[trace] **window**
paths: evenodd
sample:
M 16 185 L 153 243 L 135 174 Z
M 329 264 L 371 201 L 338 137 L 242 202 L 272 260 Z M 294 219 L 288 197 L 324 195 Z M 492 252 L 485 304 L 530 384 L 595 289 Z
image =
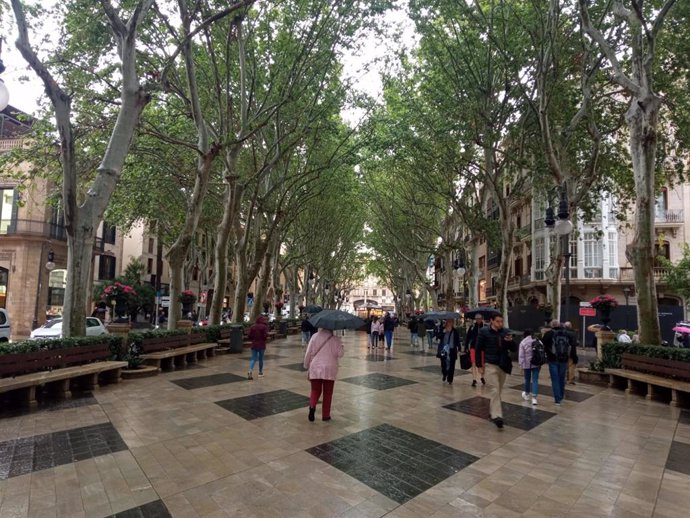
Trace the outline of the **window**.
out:
M 577 238 L 571 234 L 571 239 L 569 243 L 570 253 L 570 266 L 573 270 L 577 268 L 577 251 L 578 247 Z
M 115 244 L 116 232 L 116 227 L 113 225 L 109 225 L 104 222 L 103 233 L 103 239 L 104 243 Z
M 486 258 L 485 256 L 481 256 L 478 261 L 479 270 L 481 271 L 480 274 L 481 275 L 482 274 L 484 269 L 485 269 Z
M 99 255 L 99 273 L 98 280 L 113 280 L 115 277 L 116 260 L 115 257 L 106 255 Z
M 617 266 L 618 261 L 617 260 L 617 232 L 608 232 L 608 250 L 609 266 L 613 267 Z
M 373 289 L 372 292 L 372 296 L 377 296 L 377 289 Z
M 4 188 L 0 190 L 0 234 L 7 234 L 13 222 L 16 218 L 15 192 L 13 188 Z
M 48 306 L 63 306 L 64 304 L 65 288 L 59 287 L 49 286 L 48 291 Z
M 151 258 L 147 259 L 147 273 L 150 274 L 152 273 L 153 269 L 153 260 L 154 259 Z
M 86 321 L 86 327 L 99 327 L 100 325 L 99 321 L 95 318 L 87 318 Z
M 148 253 L 153 254 L 154 252 L 154 240 L 153 238 L 149 238 L 148 241 Z
M 535 271 L 543 271 L 545 268 L 545 241 L 543 237 L 535 239 Z
M 603 257 L 603 244 L 596 232 L 586 232 L 584 235 L 584 251 L 585 255 L 584 259 L 585 273 L 585 278 L 595 278 L 602 277 Z
M 386 296 L 386 291 L 384 288 L 381 292 L 381 296 L 384 297 Z

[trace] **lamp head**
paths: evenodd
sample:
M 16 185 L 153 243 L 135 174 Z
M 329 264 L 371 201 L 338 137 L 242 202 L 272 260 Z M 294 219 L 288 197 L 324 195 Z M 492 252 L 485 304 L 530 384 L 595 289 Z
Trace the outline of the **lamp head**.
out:
M 573 228 L 572 222 L 568 219 L 560 219 L 555 222 L 554 228 L 556 232 L 560 235 L 566 235 L 572 232 Z
M 548 207 L 546 210 L 546 214 L 545 216 L 544 223 L 547 228 L 553 228 L 553 227 L 555 223 L 554 211 L 552 207 Z

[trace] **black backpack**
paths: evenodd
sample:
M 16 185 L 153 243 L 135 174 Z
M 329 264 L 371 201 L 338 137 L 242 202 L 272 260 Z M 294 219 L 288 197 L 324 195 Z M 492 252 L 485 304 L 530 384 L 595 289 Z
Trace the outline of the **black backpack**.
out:
M 542 366 L 546 361 L 545 350 L 544 345 L 540 339 L 534 339 L 532 343 L 532 352 L 531 365 L 535 367 Z
M 567 332 L 563 330 L 558 330 L 554 335 L 553 340 L 556 359 L 557 362 L 564 363 L 568 362 L 570 354 L 570 341 L 568 337 Z

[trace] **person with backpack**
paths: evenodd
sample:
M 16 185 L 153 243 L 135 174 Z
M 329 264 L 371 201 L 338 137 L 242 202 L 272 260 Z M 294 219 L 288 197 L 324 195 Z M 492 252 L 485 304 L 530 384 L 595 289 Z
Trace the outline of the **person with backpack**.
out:
M 547 331 L 543 338 L 543 342 L 550 374 L 554 396 L 555 404 L 560 406 L 565 394 L 565 382 L 569 358 L 576 362 L 577 353 L 576 350 L 576 341 L 573 333 L 568 332 L 557 319 L 551 322 L 551 330 Z
M 523 399 L 527 401 L 531 398 L 532 405 L 538 405 L 538 380 L 541 366 L 545 361 L 545 355 L 544 346 L 540 339 L 535 337 L 531 329 L 525 329 L 523 338 L 519 345 L 519 353 L 518 360 L 519 366 L 523 369 L 524 381 L 524 386 L 522 394 Z

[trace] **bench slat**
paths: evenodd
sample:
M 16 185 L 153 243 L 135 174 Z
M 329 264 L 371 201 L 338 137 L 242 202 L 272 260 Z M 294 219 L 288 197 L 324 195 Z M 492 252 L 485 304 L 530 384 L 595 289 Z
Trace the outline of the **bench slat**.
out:
M 113 361 L 102 361 L 80 366 L 60 368 L 51 371 L 26 374 L 10 378 L 0 379 L 0 393 L 8 392 L 14 390 L 43 384 L 65 379 L 69 379 L 90 374 L 96 374 L 107 371 L 123 368 L 127 366 L 127 362 Z

